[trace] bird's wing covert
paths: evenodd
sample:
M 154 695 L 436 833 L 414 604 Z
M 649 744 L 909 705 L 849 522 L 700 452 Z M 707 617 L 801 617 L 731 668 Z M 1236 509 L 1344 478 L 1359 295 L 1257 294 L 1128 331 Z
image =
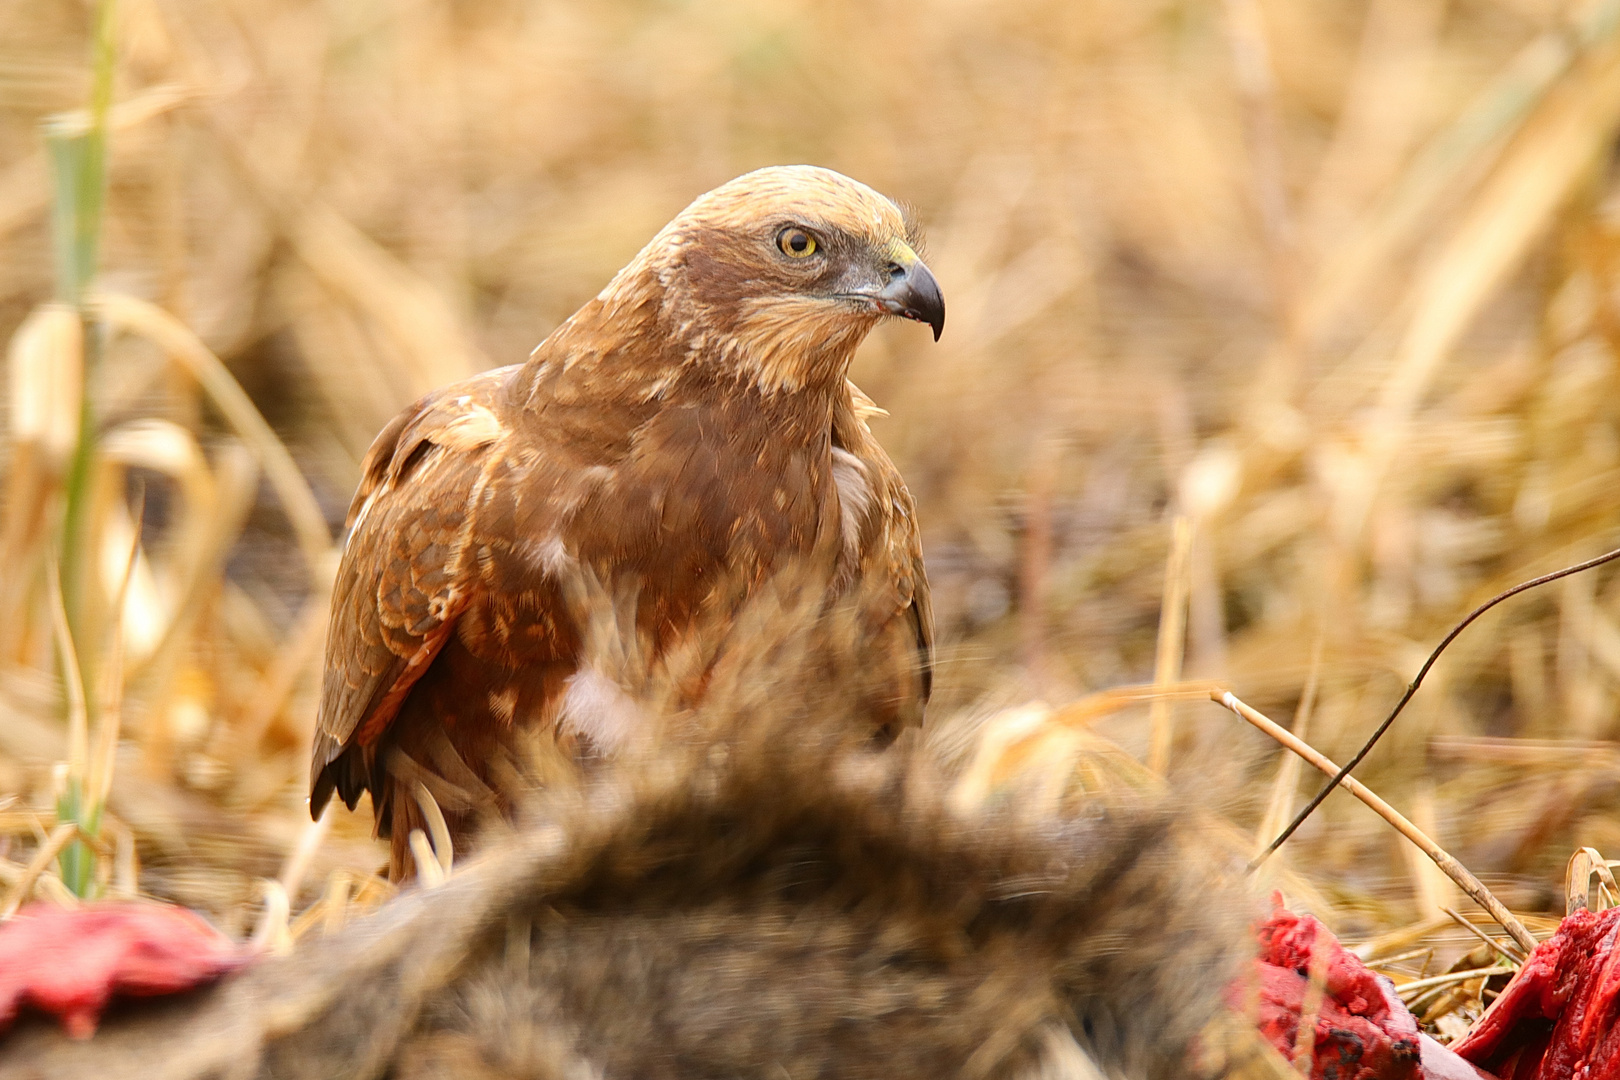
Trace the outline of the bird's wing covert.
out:
M 847 383 L 848 401 L 834 412 L 834 444 L 856 458 L 870 495 L 866 518 L 861 533 L 860 561 L 866 576 L 865 588 L 890 599 L 892 614 L 900 616 L 914 641 L 916 669 L 922 704 L 931 694 L 934 656 L 934 625 L 930 591 L 923 559 L 920 530 L 914 501 L 897 469 L 867 428 L 866 417 L 887 414 L 852 383 Z M 890 613 L 877 613 L 885 623 Z
M 499 371 L 439 390 L 397 416 L 376 439 L 363 464 L 364 476 L 350 509 L 350 528 L 334 586 L 330 635 L 326 648 L 323 684 L 312 761 L 312 810 L 318 813 L 334 788 L 351 807 L 366 783 L 351 770 L 328 769 L 351 745 L 371 746 L 395 717 L 407 693 L 441 649 L 466 603 L 475 574 L 468 517 L 478 498 L 490 461 L 506 433 L 492 405 Z

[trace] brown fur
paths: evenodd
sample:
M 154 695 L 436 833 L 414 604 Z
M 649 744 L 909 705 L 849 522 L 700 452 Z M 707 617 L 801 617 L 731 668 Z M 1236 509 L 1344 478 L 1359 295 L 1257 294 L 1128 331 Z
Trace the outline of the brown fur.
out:
M 583 786 L 561 785 L 518 797 L 517 825 L 439 887 L 409 892 L 376 914 L 258 965 L 189 1001 L 127 1007 L 82 1045 L 34 1022 L 0 1042 L 0 1080 L 95 1076 L 99 1080 L 462 1078 L 493 1080 L 776 1080 L 780 1078 L 1150 1078 L 1278 1075 L 1222 1012 L 1220 993 L 1249 952 L 1250 901 L 1173 808 L 1147 798 L 1061 820 L 1022 820 L 1015 800 L 981 812 L 953 809 L 946 782 L 917 738 L 881 755 L 851 743 L 863 697 L 847 690 L 858 628 L 834 618 L 801 618 L 803 597 L 781 588 L 748 606 L 752 646 L 718 662 L 702 713 L 671 718 L 690 727 L 686 738 L 630 753 Z
M 579 743 L 615 750 L 614 703 L 582 692 L 569 710 L 569 680 L 579 672 L 580 631 L 567 614 L 562 579 L 583 572 L 636 599 L 638 627 L 656 653 L 677 647 L 701 625 L 723 633 L 726 609 L 789 563 L 819 565 L 834 597 L 861 585 L 870 655 L 884 672 L 873 719 L 888 732 L 919 722 L 929 689 L 932 622 L 912 499 L 864 423 L 861 395 L 844 377 L 853 351 L 883 312 L 847 294 L 847 282 L 877 280 L 908 235 L 905 220 L 886 198 L 836 173 L 802 167 L 759 171 L 705 195 L 670 223 L 608 286 L 538 347 L 528 363 L 478 376 L 425 397 L 386 427 L 367 456 L 335 589 L 311 779 L 311 811 L 318 815 L 334 791 L 351 807 L 370 790 L 380 832 L 393 834 L 393 876 L 408 875 L 418 782 L 439 802 L 459 838 L 479 811 L 494 807 L 492 765 L 530 730 L 553 734 L 565 750 Z M 824 244 L 814 259 L 789 260 L 774 241 L 789 223 L 814 227 Z
M 1081 1052 L 1119 1077 L 1196 1077 L 1189 1043 L 1219 1012 L 1218 994 L 1244 952 L 1243 905 L 1181 860 L 1174 815 L 1150 806 L 1039 827 L 1019 825 L 1009 811 L 961 821 L 944 806 L 938 781 L 907 755 L 827 755 L 753 747 L 750 760 L 668 766 L 547 804 L 519 834 L 436 889 L 412 893 L 332 939 L 306 942 L 289 959 L 271 960 L 187 1005 L 129 1008 L 90 1044 L 73 1044 L 39 1026 L 14 1036 L 0 1054 L 0 1077 L 178 1080 L 191 1077 L 647 1078 L 1036 1076 Z

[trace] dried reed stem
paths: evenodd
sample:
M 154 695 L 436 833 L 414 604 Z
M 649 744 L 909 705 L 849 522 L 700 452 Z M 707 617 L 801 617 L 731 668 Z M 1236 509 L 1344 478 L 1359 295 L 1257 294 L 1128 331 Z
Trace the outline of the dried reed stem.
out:
M 96 309 L 109 324 L 145 338 L 158 346 L 193 376 L 259 460 L 297 536 L 317 588 L 324 589 L 330 572 L 326 561 L 331 548 L 331 537 L 319 504 L 290 453 L 219 358 L 189 328 L 155 305 L 122 294 L 102 293 L 95 298 Z
M 1516 973 L 1517 966 L 1497 965 L 1491 967 L 1444 973 L 1402 984 L 1396 988 L 1398 993 L 1409 991 L 1430 990 L 1456 983 L 1469 981 L 1475 978 L 1487 978 L 1495 975 Z
M 293 630 L 258 682 L 256 691 L 247 703 L 238 721 L 229 733 L 243 752 L 252 753 L 295 692 L 300 678 L 318 661 L 326 638 L 328 606 L 323 595 L 306 603 Z
M 332 934 L 341 929 L 347 920 L 351 889 L 351 880 L 347 871 L 339 870 L 333 872 L 328 881 L 325 892 L 318 904 L 321 908 L 321 926 L 323 934 Z
M 88 708 L 82 671 L 73 638 L 62 585 L 60 568 L 53 562 L 47 574 L 53 633 L 62 669 L 64 692 L 68 706 L 68 738 L 67 757 L 70 773 L 81 777 L 88 754 Z
M 1174 521 L 1158 630 L 1154 687 L 1156 691 L 1166 691 L 1180 680 L 1184 652 L 1187 605 L 1190 583 L 1189 567 L 1194 530 L 1192 520 L 1186 516 L 1177 516 Z M 1163 776 L 1169 766 L 1174 734 L 1172 701 L 1167 693 L 1154 698 L 1150 713 L 1150 738 L 1147 766 L 1152 771 Z
M 330 831 L 334 816 L 329 805 L 319 818 L 304 825 L 297 843 L 289 854 L 277 878 L 289 899 L 296 899 L 309 865 Z
M 1427 855 L 1438 867 L 1483 908 L 1529 953 L 1538 944 L 1526 927 L 1464 866 L 1412 823 L 1353 776 L 1344 776 L 1341 785 L 1370 807 Z M 1311 746 L 1237 698 L 1229 691 L 1211 690 L 1211 699 L 1247 721 L 1327 775 L 1339 774 L 1339 767 Z
M 1500 954 L 1507 962 L 1516 966 L 1523 962 L 1524 957 L 1516 955 L 1501 944 L 1493 939 L 1472 922 L 1468 920 L 1453 908 L 1446 907 L 1441 910 L 1461 927 Z
M 1620 895 L 1620 888 L 1608 864 L 1596 849 L 1589 847 L 1580 847 L 1570 858 L 1566 872 L 1566 914 L 1589 909 L 1589 896 L 1592 873 L 1597 873 L 1600 879 L 1600 889 L 1606 889 Z
M 1269 841 L 1286 823 L 1299 782 L 1301 759 L 1296 755 L 1284 755 L 1277 772 L 1265 814 L 1257 831 L 1255 840 L 1257 852 L 1264 852 Z M 1322 636 L 1318 634 L 1312 653 L 1311 664 L 1301 698 L 1296 710 L 1292 730 L 1301 740 L 1307 737 L 1318 694 L 1322 648 Z
M 0 901 L 0 919 L 8 918 L 14 914 L 29 894 L 49 865 L 79 834 L 78 825 L 72 821 L 65 821 L 57 826 L 35 853 L 21 875 Z
M 1293 215 L 1284 178 L 1282 143 L 1275 79 L 1262 13 L 1256 0 L 1225 0 L 1224 7 L 1227 35 L 1233 58 L 1233 68 L 1243 113 L 1256 206 L 1264 232 L 1281 322 L 1290 322 L 1297 289 L 1297 251 Z
M 260 951 L 277 952 L 285 950 L 291 943 L 289 927 L 290 899 L 279 881 L 265 880 L 262 884 L 264 895 L 264 910 L 250 939 L 250 946 Z
M 99 834 L 101 814 L 111 790 L 121 728 L 124 696 L 125 624 L 124 613 L 140 550 L 140 523 L 144 515 L 144 492 L 133 515 L 134 527 L 113 606 L 111 636 L 105 659 L 104 679 L 94 746 L 86 766 L 85 796 L 87 805 L 85 817 L 86 831 L 93 835 Z
M 89 851 L 82 843 L 67 847 L 82 832 L 78 827 L 86 822 L 86 781 L 89 753 L 89 711 L 88 688 L 65 597 L 60 566 L 52 560 L 49 576 L 51 614 L 56 647 L 59 655 L 68 709 L 68 741 L 63 783 L 55 801 L 58 820 L 75 823 L 75 830 L 63 843 L 60 871 L 69 891 L 81 896 L 89 888 L 91 864 Z M 10 910 L 0 906 L 0 914 Z
M 1461 223 L 1421 275 L 1414 291 L 1410 318 L 1396 347 L 1375 408 L 1366 425 L 1364 465 L 1343 485 L 1334 514 L 1340 537 L 1359 542 L 1380 488 L 1408 442 L 1419 406 L 1439 371 L 1486 303 L 1520 264 L 1568 196 L 1608 146 L 1620 116 L 1620 48 L 1611 25 L 1607 38 L 1584 65 L 1573 67 L 1560 94 L 1550 94 L 1527 121 L 1514 144 L 1477 195 Z

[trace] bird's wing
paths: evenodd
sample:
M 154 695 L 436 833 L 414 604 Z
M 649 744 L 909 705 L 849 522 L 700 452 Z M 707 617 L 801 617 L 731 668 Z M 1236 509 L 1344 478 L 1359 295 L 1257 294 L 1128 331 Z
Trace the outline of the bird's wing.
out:
M 334 588 L 321 698 L 312 758 L 311 809 L 317 816 L 335 788 L 351 809 L 369 781 L 357 755 L 338 761 L 351 746 L 370 747 L 395 717 L 407 693 L 444 645 L 466 603 L 475 570 L 468 519 L 495 452 L 508 434 L 495 405 L 507 368 L 451 385 L 422 399 L 391 421 L 372 445 L 363 464 L 363 478 L 349 511 L 349 532 Z
M 846 565 L 859 579 L 858 592 L 879 635 L 900 652 L 894 662 L 912 673 L 914 702 L 901 702 L 903 715 L 915 723 L 931 693 L 934 645 L 933 613 L 914 501 L 897 469 L 866 426 L 865 417 L 885 414 L 851 382 L 848 397 L 835 408 L 833 425 L 834 475 L 840 494 Z

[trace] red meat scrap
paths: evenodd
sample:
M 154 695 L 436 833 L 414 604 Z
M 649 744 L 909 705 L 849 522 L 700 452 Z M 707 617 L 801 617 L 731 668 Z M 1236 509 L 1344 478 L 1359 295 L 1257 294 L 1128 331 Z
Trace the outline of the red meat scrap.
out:
M 84 1039 L 94 1032 L 104 1008 L 114 996 L 144 997 L 176 993 L 200 985 L 244 964 L 253 955 L 186 909 L 167 905 L 129 902 L 105 902 L 68 909 L 42 904 L 31 905 L 0 926 L 0 1031 L 9 1026 L 24 1005 L 55 1015 L 70 1035 Z
M 1311 1076 L 1314 1080 L 1419 1080 L 1422 1076 L 1422 1048 L 1417 1023 L 1395 994 L 1393 983 L 1367 968 L 1357 957 L 1342 948 L 1332 934 L 1315 918 L 1286 911 L 1279 902 L 1270 915 L 1254 927 L 1260 950 L 1250 978 L 1240 978 L 1228 989 L 1229 1004 L 1254 1018 L 1264 1038 L 1291 1060 L 1298 1044 L 1299 1028 L 1313 964 L 1324 973 L 1324 993 L 1316 1015 Z
M 1540 944 L 1468 1036 L 1452 1047 L 1458 1054 L 1474 1063 L 1494 1071 L 1505 1080 L 1620 1080 L 1620 949 L 1615 948 L 1620 934 L 1620 907 L 1598 913 L 1582 910 L 1566 916 L 1553 936 Z

